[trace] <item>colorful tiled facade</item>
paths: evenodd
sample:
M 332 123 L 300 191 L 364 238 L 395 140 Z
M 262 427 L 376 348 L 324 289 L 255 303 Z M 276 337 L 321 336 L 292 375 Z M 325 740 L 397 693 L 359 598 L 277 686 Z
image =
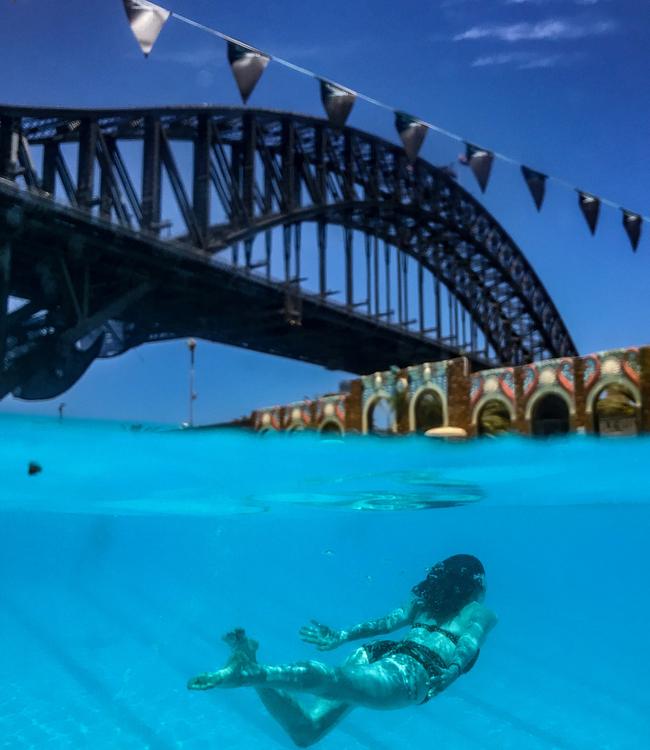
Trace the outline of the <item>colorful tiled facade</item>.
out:
M 419 400 L 426 395 L 439 404 L 440 426 L 462 427 L 470 436 L 480 433 L 481 415 L 486 406 L 497 404 L 502 413 L 509 415 L 510 428 L 523 434 L 541 434 L 535 425 L 550 402 L 565 413 L 566 426 L 569 431 L 593 432 L 598 430 L 596 404 L 600 395 L 614 385 L 625 392 L 636 409 L 637 415 L 632 426 L 633 432 L 650 432 L 650 347 L 609 350 L 580 357 L 548 360 L 516 367 L 505 367 L 470 373 L 468 360 L 462 358 L 373 373 L 351 382 L 350 393 L 329 395 L 318 399 L 262 409 L 253 412 L 250 422 L 256 431 L 309 429 L 323 431 L 366 433 L 373 431 L 373 410 L 382 402 L 391 415 L 391 423 L 387 431 L 403 435 L 422 428 L 417 417 Z

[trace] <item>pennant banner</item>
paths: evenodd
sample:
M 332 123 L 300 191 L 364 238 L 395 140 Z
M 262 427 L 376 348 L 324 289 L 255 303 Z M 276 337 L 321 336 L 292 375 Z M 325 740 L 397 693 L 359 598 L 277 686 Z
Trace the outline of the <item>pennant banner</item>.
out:
M 146 0 L 123 0 L 125 11 L 132 31 L 145 57 L 149 55 L 162 29 L 170 16 L 171 12 Z
M 481 192 L 485 192 L 489 180 L 494 156 L 492 152 L 469 143 L 466 143 L 465 163 L 469 165 L 479 185 Z
M 546 182 L 548 178 L 545 174 L 535 171 L 523 165 L 522 164 L 521 169 L 523 177 L 528 187 L 536 207 L 540 212 L 545 196 Z
M 427 126 L 417 119 L 411 116 L 401 112 L 396 112 L 395 117 L 395 126 L 403 144 L 407 157 L 410 162 L 415 162 L 428 130 Z
M 124 8 L 132 31 L 145 56 L 149 55 L 164 26 L 172 15 L 177 20 L 221 38 L 227 42 L 227 56 L 243 102 L 247 102 L 268 64 L 271 60 L 302 74 L 319 80 L 321 100 L 330 123 L 337 128 L 344 127 L 357 99 L 395 112 L 395 126 L 402 142 L 408 161 L 416 162 L 428 130 L 432 130 L 465 145 L 465 153 L 458 157 L 460 162 L 470 167 L 482 192 L 487 189 L 494 159 L 498 158 L 515 165 L 514 160 L 468 142 L 458 135 L 399 111 L 380 101 L 322 78 L 312 71 L 271 55 L 214 29 L 170 11 L 148 0 L 123 0 Z M 573 187 L 578 194 L 580 208 L 592 235 L 596 232 L 601 205 L 622 209 L 623 225 L 634 251 L 638 246 L 644 221 L 650 221 L 650 217 L 629 211 L 608 200 L 602 199 Z M 536 207 L 539 212 L 545 200 L 547 180 L 554 180 L 571 189 L 568 183 L 519 164 L 522 174 Z
M 270 60 L 268 56 L 258 51 L 247 48 L 233 42 L 228 42 L 227 54 L 230 65 L 241 96 L 244 104 L 246 103 L 267 66 Z
M 334 126 L 339 128 L 344 126 L 356 100 L 356 94 L 349 90 L 336 85 L 324 80 L 320 80 L 320 87 L 321 99 L 329 120 Z
M 642 217 L 638 214 L 633 213 L 625 209 L 622 209 L 623 215 L 623 225 L 630 241 L 634 251 L 638 250 L 637 249 L 641 234 L 642 224 Z
M 597 197 L 581 191 L 578 191 L 580 208 L 585 218 L 592 235 L 596 234 L 595 233 L 598 221 L 601 202 Z

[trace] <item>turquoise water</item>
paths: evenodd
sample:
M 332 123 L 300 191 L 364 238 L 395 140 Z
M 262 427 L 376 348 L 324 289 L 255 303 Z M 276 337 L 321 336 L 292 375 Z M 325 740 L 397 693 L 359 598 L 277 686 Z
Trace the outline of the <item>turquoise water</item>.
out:
M 383 613 L 401 603 L 432 562 L 456 552 L 476 553 L 486 565 L 489 603 L 501 618 L 473 670 L 428 705 L 394 712 L 355 711 L 318 746 L 324 750 L 391 750 L 399 748 L 551 750 L 640 750 L 650 745 L 648 541 L 650 526 L 649 440 L 641 439 L 598 440 L 579 437 L 538 442 L 517 438 L 448 444 L 413 438 L 323 440 L 307 435 L 261 437 L 231 432 L 184 432 L 102 423 L 2 417 L 0 512 L 0 747 L 10 748 L 172 749 L 291 747 L 251 690 L 189 693 L 184 686 L 189 676 L 219 666 L 227 656 L 219 635 L 240 624 L 261 642 L 260 659 L 272 662 L 318 657 L 336 664 L 353 646 L 319 655 L 298 639 L 298 628 L 313 617 L 339 628 Z M 28 462 L 37 461 L 44 471 L 28 477 Z

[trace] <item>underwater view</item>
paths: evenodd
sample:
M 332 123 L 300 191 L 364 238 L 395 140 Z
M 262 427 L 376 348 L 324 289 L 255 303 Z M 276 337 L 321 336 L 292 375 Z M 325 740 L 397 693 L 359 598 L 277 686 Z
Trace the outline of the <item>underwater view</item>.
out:
M 325 750 L 396 750 L 404 747 L 595 750 L 644 748 L 650 736 L 650 690 L 642 664 L 648 664 L 647 530 L 650 522 L 650 489 L 647 478 L 648 438 L 601 439 L 576 436 L 539 441 L 515 437 L 450 444 L 417 437 L 324 439 L 305 434 L 260 436 L 232 430 L 191 431 L 152 426 L 5 416 L 0 419 L 4 441 L 0 464 L 5 478 L 0 493 L 1 626 L 0 732 L 4 748 L 168 748 L 290 748 L 293 743 L 250 687 L 189 691 L 188 679 L 223 667 L 230 653 L 221 636 L 239 627 L 259 642 L 258 661 L 268 665 L 317 660 L 339 666 L 363 641 L 322 652 L 300 638 L 300 629 L 314 620 L 339 630 L 385 615 L 408 600 L 412 589 L 436 562 L 458 554 L 477 556 L 485 568 L 485 603 L 498 617 L 474 667 L 427 704 L 380 712 L 358 707 L 317 744 Z

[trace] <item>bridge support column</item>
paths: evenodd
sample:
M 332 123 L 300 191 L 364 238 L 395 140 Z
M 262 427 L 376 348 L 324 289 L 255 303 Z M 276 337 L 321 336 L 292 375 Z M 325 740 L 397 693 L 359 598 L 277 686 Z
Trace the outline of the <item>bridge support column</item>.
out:
M 321 297 L 324 298 L 327 292 L 327 267 L 326 262 L 327 224 L 323 221 L 319 221 L 318 226 L 318 248 L 319 270 L 319 292 Z
M 353 289 L 353 234 L 352 230 L 345 226 L 344 231 L 345 261 L 345 285 L 346 305 L 350 308 L 354 307 Z
M 44 144 L 43 151 L 42 184 L 42 189 L 53 197 L 56 190 L 57 162 L 59 155 L 59 146 L 57 142 L 53 141 L 49 141 Z
M 97 123 L 89 119 L 83 119 L 80 128 L 77 183 L 77 203 L 80 208 L 91 209 L 93 204 L 94 176 L 95 158 L 97 145 L 98 129 Z
M 15 178 L 18 168 L 18 136 L 19 122 L 17 118 L 13 117 L 0 117 L 0 177 L 12 180 Z
M 211 124 L 207 115 L 199 115 L 196 137 L 194 143 L 193 196 L 193 207 L 197 222 L 199 231 L 204 247 L 207 247 L 207 236 L 210 223 L 210 157 L 211 135 Z
M 11 245 L 9 241 L 5 241 L 0 246 L 0 375 L 4 370 L 4 361 L 6 350 L 7 324 L 11 258 Z
M 142 180 L 142 199 L 143 229 L 150 231 L 157 235 L 160 229 L 161 213 L 161 128 L 160 121 L 151 116 L 145 117 L 144 134 Z

